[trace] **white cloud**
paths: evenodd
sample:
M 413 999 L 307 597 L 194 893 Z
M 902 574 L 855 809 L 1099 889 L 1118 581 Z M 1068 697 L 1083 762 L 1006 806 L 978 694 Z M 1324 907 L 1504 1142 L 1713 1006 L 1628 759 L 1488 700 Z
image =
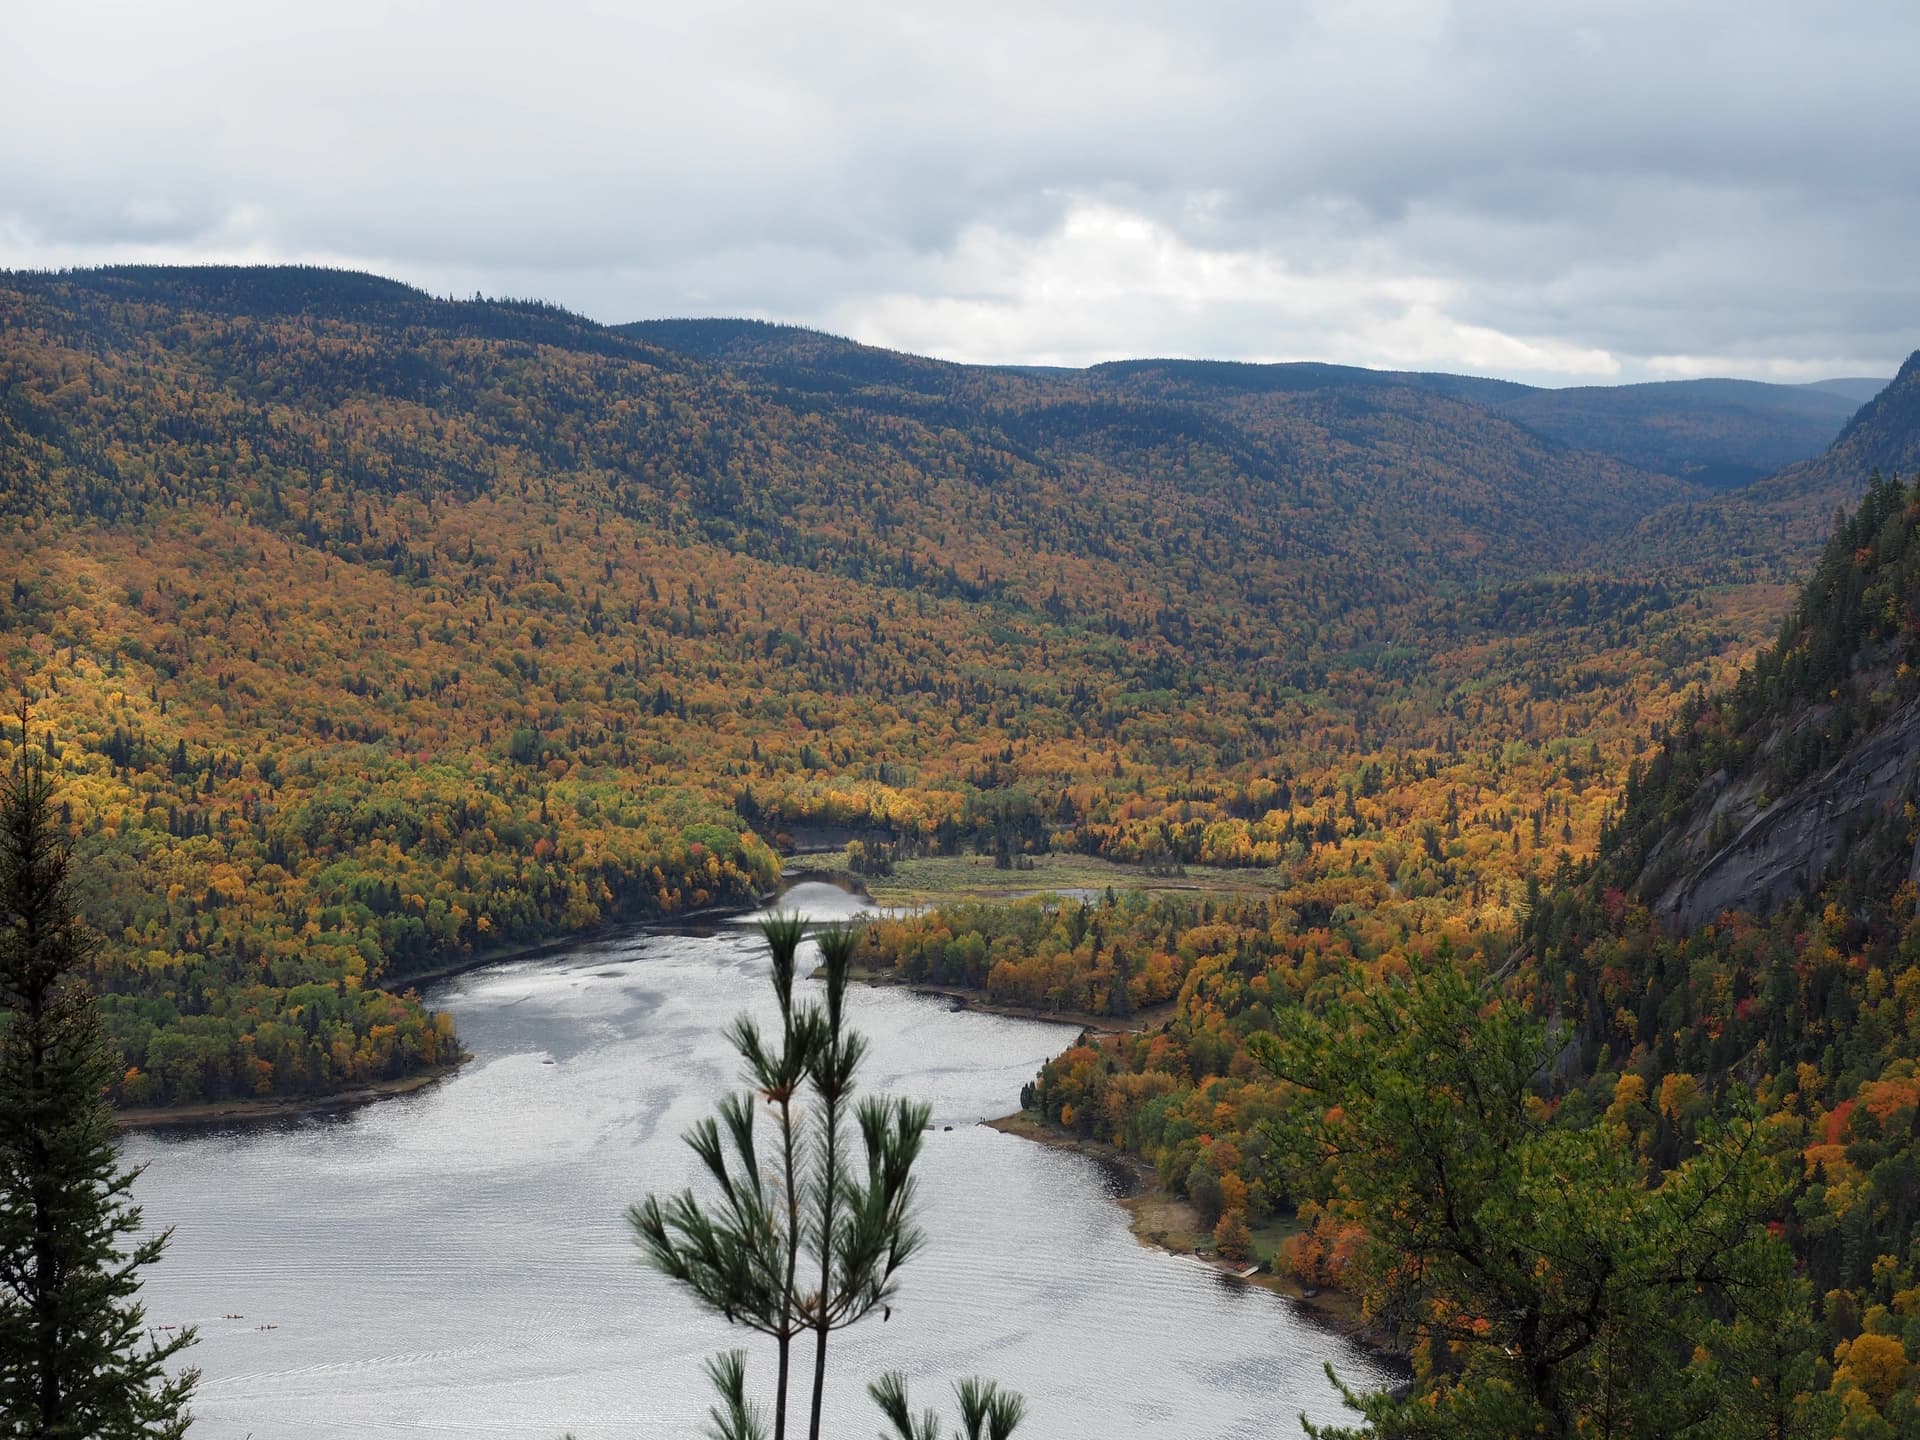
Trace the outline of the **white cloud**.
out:
M 280 7 L 238 0 L 70 0 L 9 7 L 0 114 L 0 266 L 124 259 L 299 259 L 362 264 L 440 290 L 543 295 L 609 320 L 694 311 L 767 314 L 978 358 L 1018 360 L 1159 352 L 1247 358 L 1282 354 L 1568 378 L 1666 373 L 1673 356 L 1723 357 L 1738 374 L 1788 373 L 1839 355 L 1849 367 L 1888 370 L 1920 340 L 1920 281 L 1907 252 L 1920 223 L 1920 148 L 1910 144 L 1909 69 L 1920 48 L 1920 7 L 1898 0 L 1815 7 L 1648 0 L 1193 0 L 1177 9 L 1141 0 L 984 0 L 966 7 L 839 3 L 367 0 Z
M 1475 371 L 1589 378 L 1616 376 L 1620 363 L 1607 352 L 1544 338 L 1514 336 L 1458 319 L 1451 310 L 1465 295 L 1461 282 L 1361 265 L 1302 273 L 1275 250 L 1214 250 L 1187 243 L 1170 225 L 1112 205 L 1084 199 L 1072 202 L 1053 232 L 1035 239 L 985 225 L 970 227 L 919 288 L 852 300 L 826 316 L 829 326 L 888 347 L 986 363 L 1015 355 L 1035 363 L 1081 365 L 1138 355 L 1195 357 L 1220 352 L 1195 348 L 1196 336 L 1228 337 L 1234 358 L 1261 361 L 1318 359 L 1389 368 L 1456 367 Z
M 1876 375 L 1883 368 L 1878 358 L 1838 355 L 1797 358 L 1778 357 L 1757 359 L 1738 355 L 1655 355 L 1644 362 L 1652 378 L 1687 379 L 1738 375 L 1749 378 L 1785 383 L 1804 383 L 1837 376 Z

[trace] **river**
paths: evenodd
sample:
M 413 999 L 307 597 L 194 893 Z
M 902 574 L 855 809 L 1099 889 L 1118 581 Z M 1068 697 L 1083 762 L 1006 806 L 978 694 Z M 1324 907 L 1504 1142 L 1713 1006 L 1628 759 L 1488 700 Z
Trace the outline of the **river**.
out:
M 700 1434 L 709 1400 L 700 1361 L 731 1344 L 745 1346 L 761 1394 L 772 1377 L 770 1343 L 702 1313 L 638 1261 L 622 1212 L 650 1190 L 676 1189 L 693 1179 L 693 1160 L 677 1136 L 737 1082 L 737 1064 L 720 1031 L 741 1009 L 771 1016 L 763 950 L 750 926 L 735 922 L 706 933 L 639 932 L 563 955 L 493 966 L 440 986 L 429 999 L 454 1014 L 474 1061 L 430 1089 L 335 1116 L 130 1137 L 125 1158 L 148 1167 L 136 1190 L 151 1225 L 176 1227 L 172 1248 L 146 1284 L 150 1323 L 199 1325 L 196 1440 L 308 1440 L 355 1435 L 677 1440 Z M 836 1337 L 829 1354 L 828 1435 L 866 1438 L 880 1427 L 861 1386 L 883 1368 L 907 1371 L 918 1403 L 951 1411 L 949 1381 L 976 1372 L 1025 1392 L 1031 1407 L 1022 1440 L 1298 1435 L 1297 1415 L 1338 1416 L 1323 1363 L 1362 1383 L 1383 1374 L 1368 1355 L 1303 1318 L 1284 1298 L 1135 1242 L 1099 1163 L 995 1132 L 976 1123 L 1014 1108 L 1020 1086 L 1070 1035 L 1055 1025 L 951 1010 L 946 1002 L 890 989 L 857 989 L 852 1018 L 873 1042 L 864 1086 L 928 1101 L 934 1120 L 919 1167 L 928 1248 L 907 1267 L 890 1322 L 870 1321 Z M 783 902 L 825 919 L 853 913 L 855 901 L 828 886 L 804 885 Z

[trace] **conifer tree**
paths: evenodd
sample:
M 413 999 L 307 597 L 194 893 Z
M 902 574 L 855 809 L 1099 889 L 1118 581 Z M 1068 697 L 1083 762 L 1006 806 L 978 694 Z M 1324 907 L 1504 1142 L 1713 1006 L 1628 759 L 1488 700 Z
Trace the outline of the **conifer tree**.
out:
M 1010 1440 L 1026 1413 L 1025 1398 L 1014 1392 L 1002 1390 L 993 1382 L 970 1376 L 953 1386 L 960 1413 L 960 1425 L 952 1432 L 954 1440 Z M 893 1430 L 890 1436 L 883 1432 L 880 1440 L 945 1440 L 946 1433 L 937 1413 L 930 1409 L 914 1416 L 906 1380 L 901 1372 L 888 1372 L 868 1386 L 868 1392 Z
M 691 1189 L 665 1201 L 653 1195 L 628 1213 L 648 1259 L 711 1311 L 775 1339 L 778 1359 L 773 1404 L 773 1440 L 786 1440 L 792 1342 L 810 1331 L 814 1337 L 814 1375 L 807 1435 L 820 1440 L 828 1336 L 886 1306 L 896 1294 L 899 1268 L 920 1248 L 912 1171 L 930 1113 L 925 1105 L 894 1098 L 854 1099 L 855 1077 L 867 1049 L 865 1039 L 847 1026 L 844 1001 L 857 941 L 841 928 L 823 931 L 824 1004 L 803 1003 L 794 996 L 797 957 L 805 927 L 793 917 L 775 917 L 762 925 L 782 1025 L 777 1044 L 745 1016 L 728 1029 L 757 1097 L 769 1107 L 777 1154 L 762 1160 L 755 1095 L 739 1094 L 722 1101 L 719 1120 L 702 1120 L 686 1136 L 719 1193 L 719 1204 L 704 1203 Z M 766 1434 L 762 1409 L 747 1398 L 744 1354 L 735 1350 L 709 1363 L 708 1373 L 720 1395 L 709 1434 L 723 1440 L 758 1440 Z M 857 1130 L 860 1153 L 848 1143 Z
M 20 750 L 10 773 L 0 777 L 0 1440 L 170 1440 L 185 1433 L 196 1371 L 169 1372 L 169 1362 L 195 1338 L 190 1328 L 162 1337 L 148 1330 L 139 1296 L 142 1273 L 160 1258 L 171 1233 L 140 1235 L 142 1216 L 130 1193 L 139 1171 L 119 1167 L 114 1123 L 103 1096 L 113 1068 L 82 971 L 95 944 L 72 901 L 67 848 L 55 825 L 46 760 L 29 747 L 23 708 Z

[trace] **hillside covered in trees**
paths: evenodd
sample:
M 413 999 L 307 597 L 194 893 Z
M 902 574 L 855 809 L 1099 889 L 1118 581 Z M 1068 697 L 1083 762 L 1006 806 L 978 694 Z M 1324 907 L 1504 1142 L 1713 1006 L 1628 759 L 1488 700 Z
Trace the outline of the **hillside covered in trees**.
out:
M 408 995 L 409 977 L 497 947 L 741 900 L 774 884 L 782 835 L 822 824 L 859 832 L 876 852 L 1077 850 L 1161 869 L 1196 862 L 1243 868 L 1313 924 L 1505 935 L 1540 877 L 1592 845 L 1628 765 L 1687 690 L 1728 680 L 1789 598 L 1777 578 L 1814 540 L 1757 530 L 1750 574 L 1678 544 L 1657 563 L 1605 570 L 1596 559 L 1646 525 L 1721 499 L 1688 479 L 1559 440 L 1500 412 L 1497 382 L 1299 367 L 1136 366 L 1059 373 L 949 366 L 751 324 L 603 327 L 537 303 L 443 300 L 379 279 L 312 269 L 130 269 L 0 277 L 0 516 L 11 565 L 0 592 L 7 675 L 57 754 L 91 917 L 109 941 L 96 965 L 130 1103 L 331 1090 L 446 1062 L 458 1039 Z
M 1087 1036 L 1047 1066 L 1026 1098 L 1056 1122 L 1151 1158 L 1170 1187 L 1192 1198 L 1226 1244 L 1244 1244 L 1248 1226 L 1301 1207 L 1276 1263 L 1310 1285 L 1353 1280 L 1369 1239 L 1351 1207 L 1291 1194 L 1275 1163 L 1275 1138 L 1307 1100 L 1260 1064 L 1263 1039 L 1298 1015 L 1340 1010 L 1354 994 L 1385 993 L 1434 966 L 1461 967 L 1558 1033 L 1550 1064 L 1532 1077 L 1531 1125 L 1547 1135 L 1603 1136 L 1631 1156 L 1649 1193 L 1722 1141 L 1718 1123 L 1750 1106 L 1781 1177 L 1765 1215 L 1797 1264 L 1805 1328 L 1781 1330 L 1769 1373 L 1781 1386 L 1778 1433 L 1885 1437 L 1920 1433 L 1920 1126 L 1920 929 L 1915 710 L 1920 691 L 1920 490 L 1878 478 L 1832 538 L 1775 638 L 1731 684 L 1689 697 L 1663 729 L 1664 742 L 1635 762 L 1590 860 L 1565 860 L 1515 908 L 1512 926 L 1478 931 L 1457 914 L 1426 925 L 1397 895 L 1376 894 L 1345 912 L 1318 909 L 1299 891 L 1246 903 L 1115 896 L 1101 902 L 1037 901 L 998 917 L 956 909 L 884 924 L 870 937 L 876 959 L 1018 995 L 1041 970 L 1077 1002 L 1117 1015 L 1174 996 L 1173 1014 L 1123 1035 Z M 1423 1352 L 1423 1384 L 1439 1384 L 1459 1360 Z M 1766 1367 L 1737 1344 L 1701 1364 Z
M 983 370 L 882 351 L 794 327 L 747 321 L 671 320 L 620 326 L 624 333 L 695 358 L 750 369 L 762 378 L 804 390 L 860 394 L 870 400 L 885 389 L 987 402 L 1022 385 L 1134 403 L 1179 393 L 1183 398 L 1302 395 L 1318 392 L 1416 391 L 1472 404 L 1517 421 L 1545 439 L 1713 489 L 1732 488 L 1820 455 L 1884 381 L 1837 381 L 1805 386 L 1713 379 L 1548 389 L 1511 382 L 1437 373 L 1385 372 L 1318 363 L 1253 364 L 1173 360 L 1114 361 L 1079 372 L 1026 369 L 989 371 L 1008 391 L 980 385 Z
M 1729 580 L 1786 579 L 1797 585 L 1835 526 L 1836 514 L 1857 504 L 1866 477 L 1877 471 L 1891 478 L 1920 473 L 1920 357 L 1910 357 L 1890 384 L 1858 409 L 1826 451 L 1745 487 L 1664 507 L 1636 523 L 1627 534 L 1603 541 L 1597 560 L 1608 568 L 1660 573 L 1676 567 Z

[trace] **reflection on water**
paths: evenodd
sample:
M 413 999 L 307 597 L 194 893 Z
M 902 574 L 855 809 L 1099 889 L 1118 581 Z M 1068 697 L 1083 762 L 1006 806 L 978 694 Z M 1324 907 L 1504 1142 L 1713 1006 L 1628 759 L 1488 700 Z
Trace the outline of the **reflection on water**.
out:
M 197 1440 L 309 1440 L 339 1436 L 693 1437 L 705 1422 L 701 1357 L 739 1343 L 763 1386 L 772 1366 L 758 1339 L 702 1314 L 638 1263 L 621 1215 L 633 1199 L 692 1180 L 691 1157 L 676 1137 L 738 1079 L 720 1028 L 742 1008 L 770 1017 L 762 950 L 747 926 L 718 924 L 707 934 L 648 934 L 464 976 L 432 997 L 455 1014 L 475 1062 L 429 1090 L 345 1115 L 129 1141 L 128 1159 L 151 1163 L 138 1188 L 151 1224 L 176 1226 L 174 1247 L 147 1287 L 151 1322 L 200 1324 Z M 861 1385 L 884 1368 L 906 1369 L 924 1403 L 943 1399 L 948 1380 L 981 1372 L 1027 1393 L 1030 1437 L 1274 1437 L 1299 1433 L 1294 1416 L 1338 1413 L 1320 1367 L 1328 1359 L 1358 1380 L 1376 1373 L 1365 1356 L 1296 1316 L 1286 1302 L 1200 1264 L 1137 1246 L 1100 1164 L 995 1133 L 973 1123 L 1011 1109 L 1020 1086 L 1063 1041 L 1060 1027 L 951 1010 L 942 1002 L 883 988 L 854 995 L 855 1021 L 873 1040 L 867 1084 L 928 1101 L 935 1115 L 920 1169 L 929 1246 L 910 1266 L 890 1323 L 865 1323 L 834 1341 L 827 1432 L 856 1437 L 878 1429 Z M 819 920 L 856 914 L 858 901 L 829 886 L 800 886 L 785 901 Z

